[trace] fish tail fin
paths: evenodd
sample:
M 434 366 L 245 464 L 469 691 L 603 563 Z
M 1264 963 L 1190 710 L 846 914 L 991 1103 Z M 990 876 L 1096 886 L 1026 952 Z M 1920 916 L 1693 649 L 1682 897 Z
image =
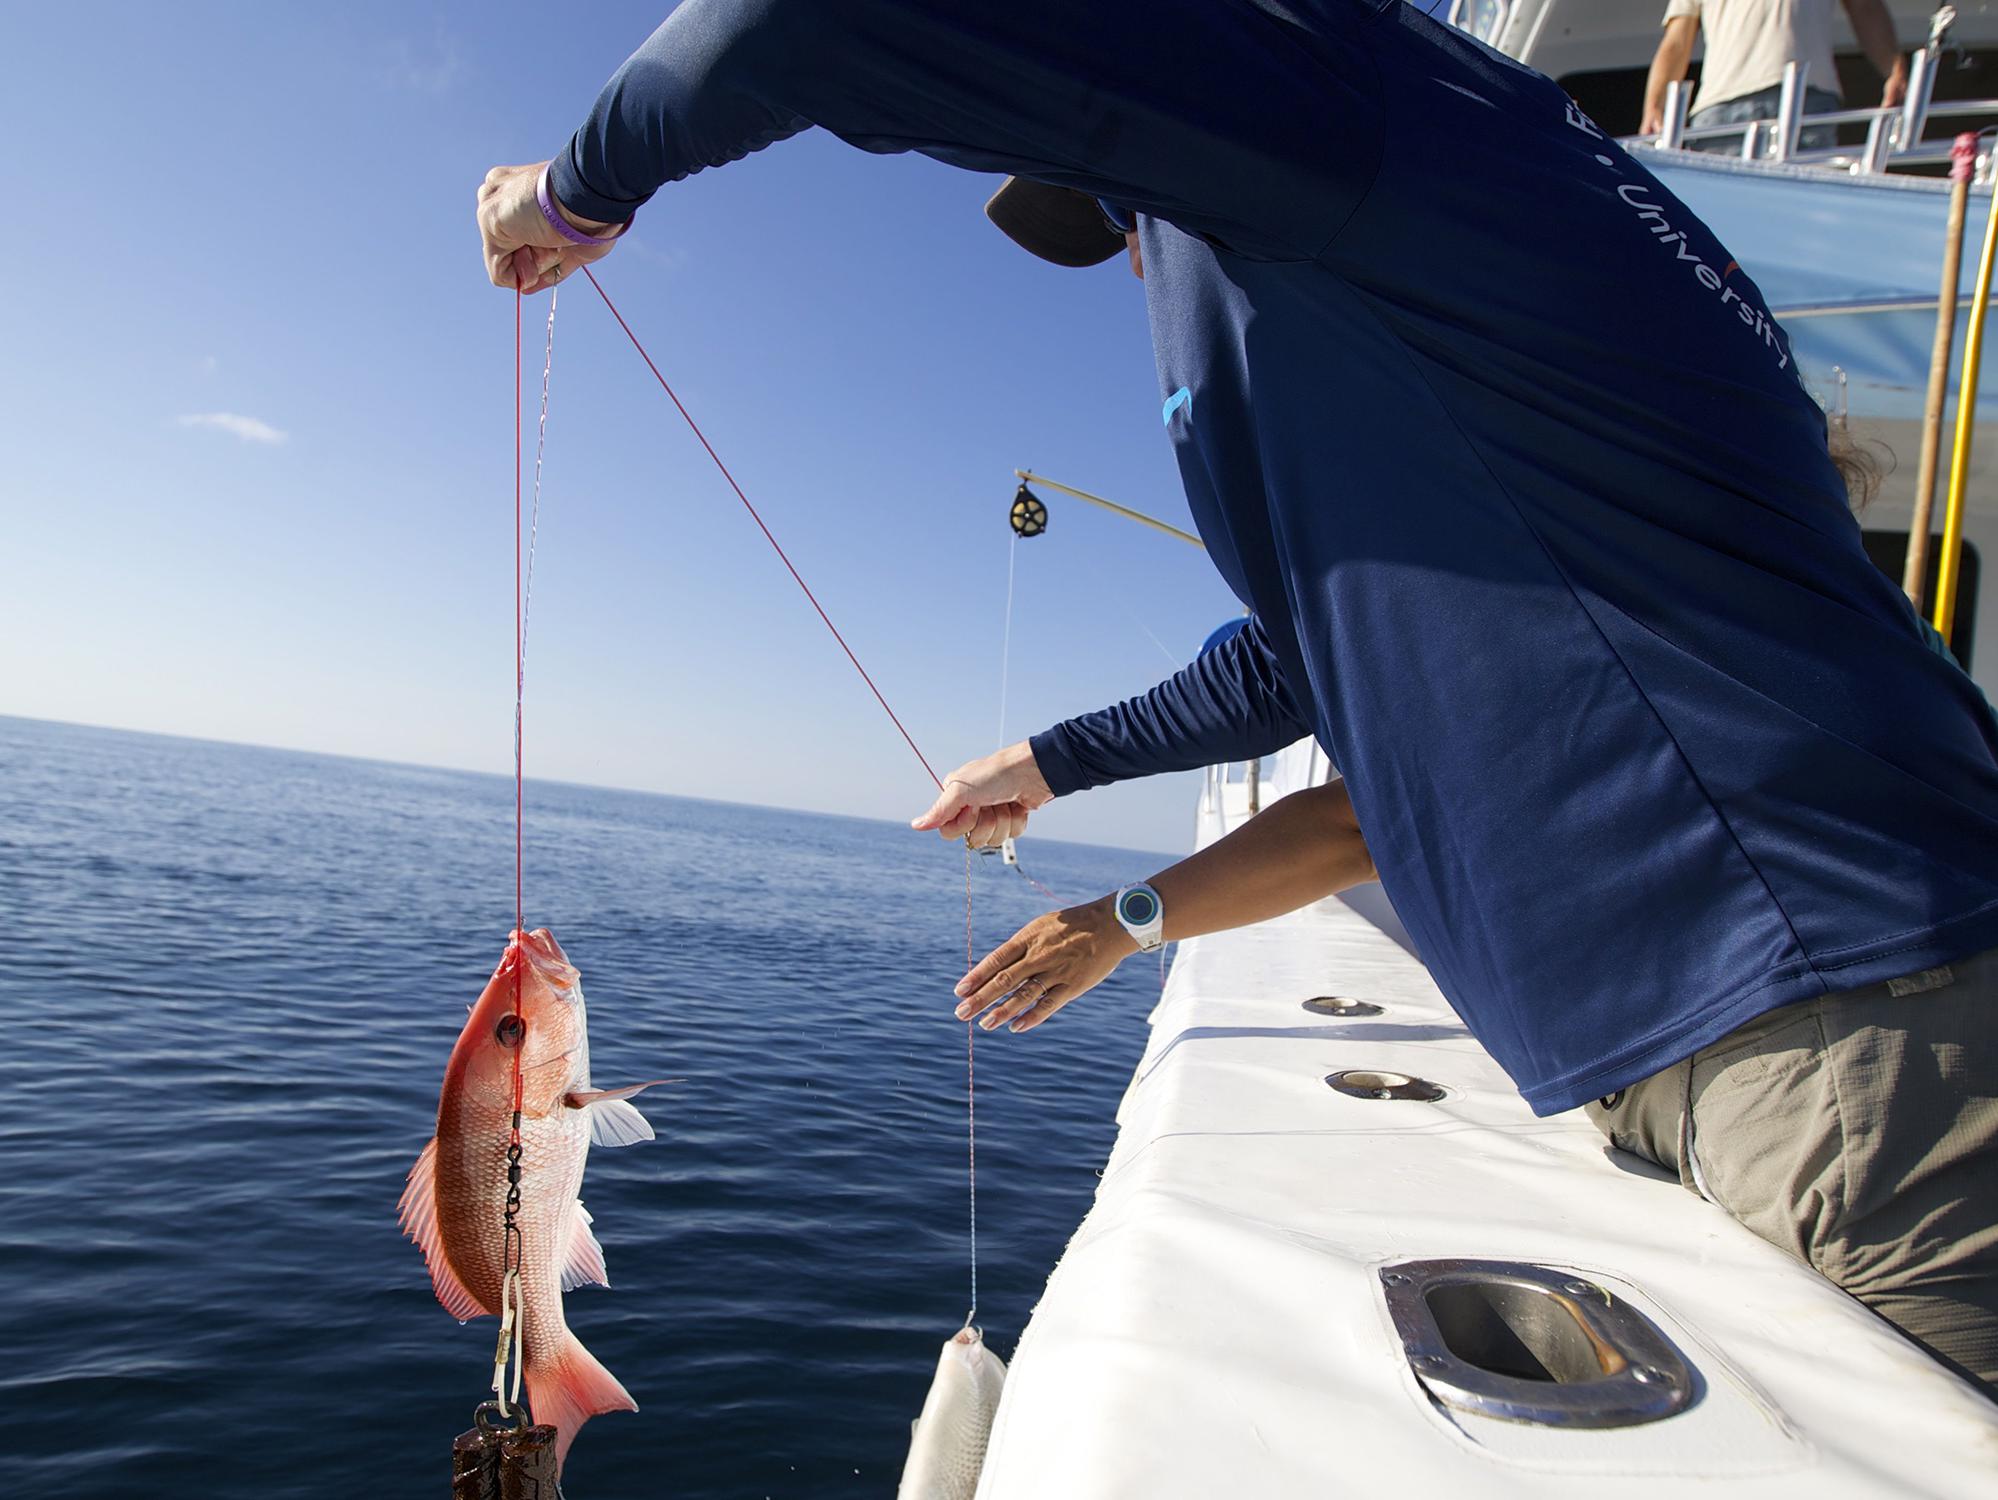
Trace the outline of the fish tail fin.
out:
M 530 1406 L 535 1422 L 556 1426 L 558 1470 L 580 1427 L 593 1415 L 614 1411 L 636 1411 L 639 1407 L 619 1381 L 592 1355 L 574 1335 L 570 1333 L 547 1360 L 531 1360 L 524 1372 Z

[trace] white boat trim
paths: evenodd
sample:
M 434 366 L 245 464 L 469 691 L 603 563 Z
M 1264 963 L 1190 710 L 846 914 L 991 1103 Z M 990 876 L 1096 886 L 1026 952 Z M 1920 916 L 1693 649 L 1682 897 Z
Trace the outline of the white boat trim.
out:
M 1302 1500 L 1352 1492 L 1601 1497 L 1606 1479 L 1624 1496 L 1751 1495 L 1764 1496 L 1990 1495 L 1998 1463 L 1998 1409 L 1838 1289 L 1650 1166 L 1612 1152 L 1579 1112 L 1538 1120 L 1449 1008 L 1416 957 L 1348 904 L 1330 900 L 1269 923 L 1182 944 L 1154 1016 L 1150 1043 L 1119 1109 L 1120 1132 L 1093 1207 L 1055 1270 L 1015 1355 L 978 1493 L 982 1500 L 1213 1497 Z M 1431 1256 L 1535 1262 L 1588 1279 L 1648 1315 L 1698 1370 L 1699 1396 L 1689 1410 L 1644 1425 L 1600 1431 L 1525 1425 L 1454 1411 L 1431 1398 L 1387 1316 L 1382 1270 Z M 1430 1078 L 1448 1091 L 1435 1103 L 1347 1099 L 1325 1085 L 1326 1075 L 1356 1067 Z M 1239 819 L 1242 783 L 1212 783 L 1201 814 L 1204 841 Z M 1305 1013 L 1300 1002 L 1328 991 L 1379 1003 L 1380 1016 L 1347 1021 Z M 1323 772 L 1323 757 L 1307 745 L 1288 753 L 1271 793 Z

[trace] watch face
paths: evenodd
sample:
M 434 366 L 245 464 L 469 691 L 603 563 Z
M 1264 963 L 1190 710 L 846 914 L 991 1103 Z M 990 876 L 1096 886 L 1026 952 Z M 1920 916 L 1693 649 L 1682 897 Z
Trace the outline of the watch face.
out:
M 1120 914 L 1125 922 L 1135 927 L 1144 927 L 1156 919 L 1159 912 L 1159 903 L 1152 893 L 1145 889 L 1133 889 L 1124 893 L 1120 905 Z

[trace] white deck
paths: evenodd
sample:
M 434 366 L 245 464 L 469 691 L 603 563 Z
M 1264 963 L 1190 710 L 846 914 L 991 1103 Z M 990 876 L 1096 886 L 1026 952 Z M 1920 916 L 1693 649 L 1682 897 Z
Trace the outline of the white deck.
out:
M 1835 1289 L 1679 1186 L 1609 1153 L 1580 1114 L 1538 1121 L 1453 1015 L 1417 960 L 1341 902 L 1332 901 L 1265 925 L 1183 944 L 1153 1021 L 1152 1041 L 1119 1111 L 1121 1133 L 1093 1207 L 1057 1268 L 1016 1353 L 978 1492 L 982 1500 L 1214 1497 L 1265 1500 L 1356 1494 L 1523 1495 L 1685 1496 L 1696 1479 L 1703 1495 L 1998 1495 L 1998 1410 Z M 1446 1412 L 1415 1380 L 1384 1308 L 1377 1267 L 1413 1256 L 1525 1260 L 1581 1271 L 1648 1314 L 1697 1369 L 1705 1390 L 1689 1411 L 1644 1426 L 1604 1431 L 1539 1428 Z M 1354 1100 L 1331 1091 L 1324 1075 L 1354 1066 L 1423 1075 L 1450 1090 L 1436 1103 Z M 1328 992 L 1381 1003 L 1379 1017 L 1338 1022 L 1300 1009 L 1301 1000 Z

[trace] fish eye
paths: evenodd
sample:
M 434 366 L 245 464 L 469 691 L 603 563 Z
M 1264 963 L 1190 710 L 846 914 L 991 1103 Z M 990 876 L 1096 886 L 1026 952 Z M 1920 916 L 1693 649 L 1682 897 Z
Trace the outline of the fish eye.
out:
M 517 1047 L 520 1043 L 524 1033 L 524 1020 L 517 1014 L 509 1013 L 501 1018 L 494 1030 L 494 1037 L 500 1045 L 509 1049 Z

